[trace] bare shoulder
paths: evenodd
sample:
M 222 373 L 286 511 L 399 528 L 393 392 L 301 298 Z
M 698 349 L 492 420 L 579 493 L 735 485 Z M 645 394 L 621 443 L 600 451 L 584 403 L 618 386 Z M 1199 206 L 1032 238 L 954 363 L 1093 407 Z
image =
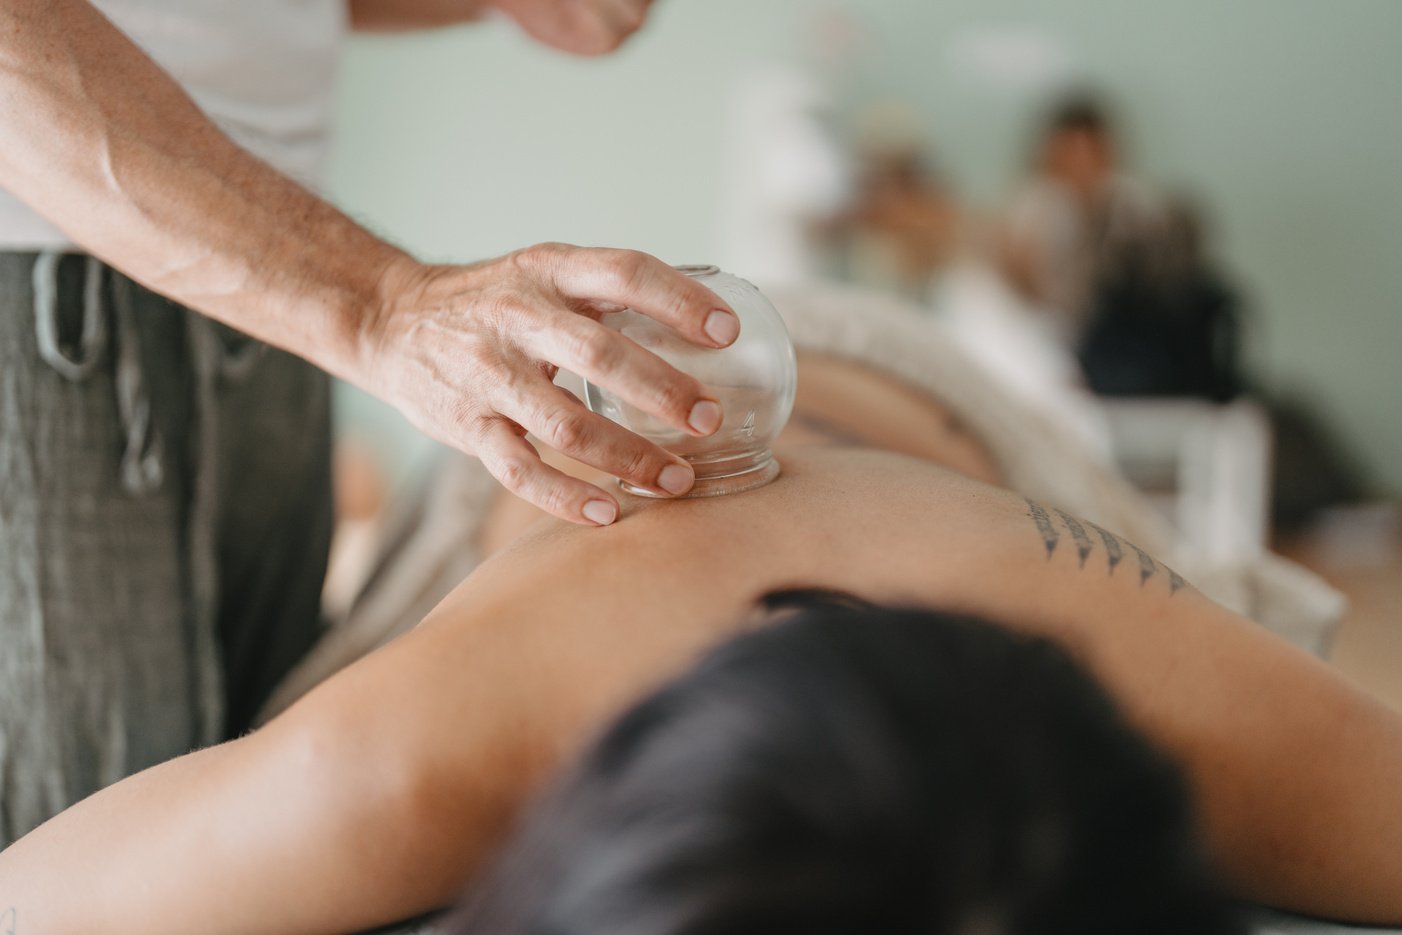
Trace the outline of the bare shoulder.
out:
M 374 698 L 405 685 L 433 685 L 431 710 L 417 724 L 457 711 L 456 730 L 482 712 L 514 712 L 511 717 L 476 718 L 488 728 L 511 722 L 517 739 L 568 737 L 685 666 L 702 652 L 755 624 L 755 599 L 778 588 L 834 588 L 882 604 L 939 607 L 1060 639 L 1106 673 L 1144 672 L 1146 660 L 1182 659 L 1221 643 L 1227 613 L 1190 589 L 1171 570 L 1118 536 L 1071 516 L 914 458 L 875 450 L 822 448 L 780 454 L 784 473 L 768 487 L 731 497 L 678 501 L 630 501 L 619 523 L 595 530 L 545 519 L 480 566 L 418 628 L 358 666 L 357 678 L 340 680 L 351 694 Z
M 584 528 L 545 518 L 481 566 L 441 608 L 459 615 L 467 604 L 528 601 L 543 608 L 556 603 L 594 607 L 618 602 L 636 608 L 663 602 L 676 613 L 742 613 L 759 595 L 781 586 L 838 587 L 877 601 L 933 603 L 955 582 L 963 581 L 1001 528 L 1019 523 L 1028 546 L 1023 559 L 1040 558 L 1021 500 L 1005 492 L 917 458 L 873 449 L 823 447 L 780 451 L 783 474 L 768 487 L 729 497 L 673 501 L 624 498 L 623 518 L 609 528 Z

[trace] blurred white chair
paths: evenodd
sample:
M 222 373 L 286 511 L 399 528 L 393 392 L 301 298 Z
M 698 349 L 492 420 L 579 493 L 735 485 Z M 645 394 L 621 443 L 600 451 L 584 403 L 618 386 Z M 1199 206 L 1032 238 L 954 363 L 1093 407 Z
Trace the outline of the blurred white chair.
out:
M 1242 399 L 1226 404 L 1186 399 L 1129 398 L 1101 401 L 1115 458 L 1129 479 L 1152 499 L 1175 525 L 1184 544 L 1212 563 L 1228 563 L 1257 558 L 1268 551 L 1272 433 L 1265 410 L 1253 400 Z

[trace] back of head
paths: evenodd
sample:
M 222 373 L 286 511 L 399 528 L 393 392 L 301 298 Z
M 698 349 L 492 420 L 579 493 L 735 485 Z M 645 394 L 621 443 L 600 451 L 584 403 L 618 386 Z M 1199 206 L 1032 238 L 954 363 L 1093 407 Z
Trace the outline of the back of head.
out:
M 1062 97 L 1049 110 L 1043 135 L 1049 137 L 1058 133 L 1081 132 L 1096 135 L 1112 136 L 1112 120 L 1107 105 L 1095 94 L 1088 92 L 1075 92 Z
M 1198 851 L 1182 781 L 1175 769 L 1124 723 L 1105 694 L 1060 648 L 974 619 L 926 611 L 822 605 L 729 643 L 625 714 L 543 800 L 448 931 L 500 935 L 775 935 L 779 933 L 947 933 L 951 935 L 1223 933 L 1239 931 L 1229 905 L 1211 882 Z

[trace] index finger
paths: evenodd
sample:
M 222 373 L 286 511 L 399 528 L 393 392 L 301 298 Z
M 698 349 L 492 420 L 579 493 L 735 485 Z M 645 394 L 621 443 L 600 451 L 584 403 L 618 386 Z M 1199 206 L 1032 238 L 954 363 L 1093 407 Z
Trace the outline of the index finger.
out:
M 603 248 L 578 248 L 557 265 L 554 274 L 555 287 L 562 293 L 572 298 L 617 303 L 670 326 L 692 343 L 716 348 L 730 346 L 738 336 L 740 324 L 731 307 L 703 284 L 654 257 L 638 251 Z

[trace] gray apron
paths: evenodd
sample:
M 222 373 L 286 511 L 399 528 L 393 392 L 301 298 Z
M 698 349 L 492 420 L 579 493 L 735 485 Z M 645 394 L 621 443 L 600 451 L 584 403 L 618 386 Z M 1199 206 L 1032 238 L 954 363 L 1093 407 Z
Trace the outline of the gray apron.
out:
M 154 294 L 92 258 L 71 254 L 0 253 L 0 848 L 90 792 L 139 769 L 245 731 L 265 695 L 320 634 L 319 599 L 331 529 L 329 379 L 313 366 L 236 333 Z

